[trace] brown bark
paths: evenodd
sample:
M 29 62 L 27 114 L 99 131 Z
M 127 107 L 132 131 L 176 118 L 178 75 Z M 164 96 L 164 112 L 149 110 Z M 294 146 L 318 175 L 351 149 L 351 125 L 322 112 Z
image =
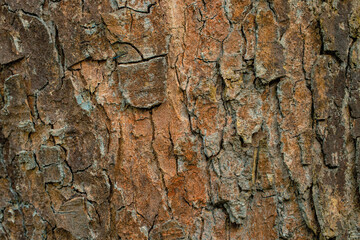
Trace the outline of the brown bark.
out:
M 356 0 L 163 0 L 0 0 L 0 239 L 294 239 L 360 239 L 360 38 L 360 2 Z

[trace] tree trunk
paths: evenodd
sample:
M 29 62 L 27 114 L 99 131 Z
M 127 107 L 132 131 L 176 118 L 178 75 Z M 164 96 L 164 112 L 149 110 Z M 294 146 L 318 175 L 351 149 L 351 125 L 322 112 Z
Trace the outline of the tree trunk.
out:
M 0 239 L 219 239 L 360 239 L 360 38 L 360 2 L 356 0 L 115 0 L 0 0 Z

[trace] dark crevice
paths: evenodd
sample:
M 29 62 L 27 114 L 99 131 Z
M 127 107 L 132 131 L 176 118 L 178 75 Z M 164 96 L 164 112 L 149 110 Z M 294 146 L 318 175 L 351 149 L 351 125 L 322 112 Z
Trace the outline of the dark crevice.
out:
M 158 55 L 147 58 L 142 59 L 142 60 L 135 61 L 131 61 L 126 63 L 118 63 L 118 65 L 129 65 L 141 63 L 150 61 L 154 59 L 161 58 L 163 58 L 167 56 L 167 54 L 160 54 L 162 55 Z
M 148 5 L 146 10 L 145 11 L 137 9 L 132 8 L 127 5 L 127 2 L 126 5 L 122 7 L 119 8 L 119 10 L 124 9 L 128 9 L 137 13 L 149 14 L 151 13 L 151 9 L 157 4 L 155 3 L 153 3 Z
M 337 51 L 327 50 L 325 48 L 325 44 L 324 39 L 325 37 L 323 33 L 320 21 L 319 19 L 317 22 L 317 28 L 318 28 L 321 41 L 320 54 L 321 55 L 327 55 L 333 57 L 340 65 L 343 62 L 339 56 Z
M 115 44 L 122 44 L 131 46 L 136 52 L 140 55 L 141 59 L 144 59 L 144 57 L 140 50 L 133 44 L 129 42 L 125 42 L 120 41 L 113 43 L 112 44 L 113 47 Z M 115 56 L 114 59 L 118 58 L 119 57 L 121 56 Z
M 63 48 L 62 48 L 60 40 L 57 26 L 55 24 L 55 46 L 57 50 L 59 58 L 60 63 L 63 71 L 65 70 L 65 56 Z

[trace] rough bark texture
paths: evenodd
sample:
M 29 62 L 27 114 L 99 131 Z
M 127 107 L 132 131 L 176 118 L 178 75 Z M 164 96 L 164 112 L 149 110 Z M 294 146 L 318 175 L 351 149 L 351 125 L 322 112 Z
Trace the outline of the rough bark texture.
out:
M 360 239 L 360 1 L 354 0 L 81 0 L 0 0 L 0 239 L 220 239 Z

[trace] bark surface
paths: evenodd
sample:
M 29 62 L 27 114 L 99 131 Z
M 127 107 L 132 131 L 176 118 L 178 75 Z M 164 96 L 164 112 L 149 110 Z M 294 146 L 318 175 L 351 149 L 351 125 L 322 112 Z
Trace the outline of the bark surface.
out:
M 140 239 L 214 239 L 360 239 L 360 2 L 356 0 L 85 0 L 0 0 L 0 239 Z

